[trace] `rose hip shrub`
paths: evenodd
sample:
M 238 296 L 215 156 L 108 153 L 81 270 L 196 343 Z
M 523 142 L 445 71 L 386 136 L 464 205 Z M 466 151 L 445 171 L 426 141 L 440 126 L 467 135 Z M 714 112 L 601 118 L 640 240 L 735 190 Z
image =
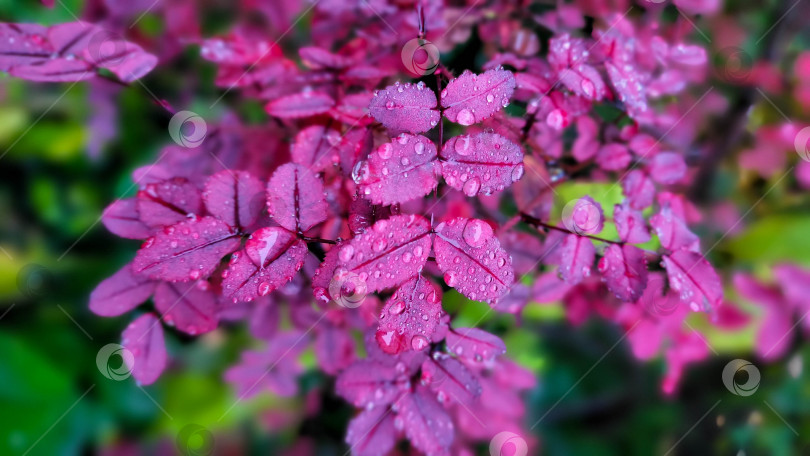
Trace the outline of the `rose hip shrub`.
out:
M 260 102 L 268 116 L 257 125 L 230 113 L 207 125 L 207 136 L 200 144 L 166 145 L 156 161 L 133 172 L 137 195 L 113 202 L 103 214 L 103 224 L 117 236 L 143 241 L 133 260 L 99 284 L 90 296 L 90 310 L 101 316 L 133 315 L 121 342 L 133 354 L 132 375 L 143 386 L 157 381 L 171 359 L 164 342 L 166 328 L 193 336 L 245 323 L 264 348 L 247 351 L 224 375 L 242 400 L 265 391 L 284 396 L 297 395 L 301 353 L 313 345 L 319 369 L 335 379 L 335 392 L 358 409 L 345 434 L 353 455 L 387 454 L 402 439 L 425 454 L 466 454 L 504 430 L 526 435 L 523 400 L 536 383 L 533 373 L 512 361 L 499 335 L 477 327 L 461 327 L 441 305 L 450 288 L 471 300 L 489 303 L 493 311 L 520 315 L 527 304 L 563 303 L 567 319 L 575 326 L 594 316 L 622 326 L 634 354 L 640 361 L 663 356 L 667 366 L 661 389 L 673 394 L 687 365 L 710 355 L 705 336 L 684 322 L 695 312 L 707 315 L 705 327 L 738 328 L 749 318 L 724 299 L 722 278 L 727 278 L 745 298 L 766 305 L 757 350 L 765 358 L 781 357 L 789 345 L 783 331 L 805 307 L 810 273 L 788 264 L 775 271 L 778 286 L 766 285 L 744 272 L 721 278 L 706 256 L 714 247 L 701 242 L 694 227 L 706 218 L 688 196 L 706 147 L 697 142 L 698 120 L 720 111 L 718 95 L 706 89 L 709 67 L 706 49 L 696 40 L 689 16 L 716 13 L 717 1 L 674 1 L 682 16 L 666 17 L 661 2 L 571 2 L 551 7 L 519 2 L 348 2 L 321 0 L 294 14 L 269 2 L 242 2 L 230 31 L 203 38 L 190 1 L 170 2 L 154 11 L 166 20 L 165 47 L 147 37 L 111 38 L 128 13 L 123 6 L 105 5 L 85 15 L 99 24 L 80 22 L 56 25 L 1 24 L 0 66 L 11 75 L 37 81 L 75 81 L 100 77 L 131 85 L 176 56 L 183 46 L 198 45 L 201 56 L 215 66 L 221 103 L 236 106 Z M 755 168 L 777 130 L 763 128 L 745 163 Z M 302 12 L 312 18 L 306 44 L 286 37 Z M 557 192 L 565 186 L 583 191 L 568 200 Z M 475 34 L 484 46 L 464 50 Z M 256 13 L 267 27 L 257 27 L 248 13 Z M 693 109 L 707 97 L 712 108 Z

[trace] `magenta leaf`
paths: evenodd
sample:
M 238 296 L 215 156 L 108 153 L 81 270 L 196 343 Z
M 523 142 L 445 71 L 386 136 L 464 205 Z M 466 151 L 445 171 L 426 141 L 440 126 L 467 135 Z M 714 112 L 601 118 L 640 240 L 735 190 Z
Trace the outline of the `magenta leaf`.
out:
M 292 231 L 302 233 L 327 219 L 327 209 L 322 182 L 313 172 L 300 165 L 289 163 L 278 168 L 269 181 L 267 187 L 267 199 L 268 211 L 278 224 Z
M 330 286 L 332 285 L 334 274 L 339 262 L 338 253 L 344 244 L 340 243 L 331 248 L 325 255 L 323 260 L 313 276 L 311 282 L 314 296 L 319 301 L 326 303 L 339 297 L 330 295 Z
M 651 158 L 648 166 L 650 175 L 658 183 L 667 185 L 676 183 L 684 177 L 687 171 L 687 166 L 685 160 L 680 154 L 672 152 L 661 152 Z
M 674 214 L 670 207 L 664 206 L 657 214 L 650 218 L 650 222 L 654 229 L 663 247 L 673 251 L 682 249 L 697 252 L 699 251 L 699 238 L 688 228 L 686 224 L 681 218 Z
M 369 113 L 386 128 L 398 132 L 421 133 L 429 130 L 438 124 L 440 118 L 435 93 L 426 87 L 422 82 L 415 84 L 402 84 L 398 83 L 376 92 L 369 105 Z
M 604 278 L 607 286 L 620 300 L 627 302 L 635 302 L 640 298 L 647 283 L 647 266 L 643 250 L 631 245 L 620 246 L 612 243 L 605 250 L 604 256 L 599 260 L 598 267 Z
M 679 293 L 681 301 L 689 304 L 690 308 L 695 311 L 703 310 L 707 311 L 720 305 L 723 297 L 723 290 L 721 281 L 713 267 L 701 254 L 683 250 L 678 250 L 669 255 L 663 255 L 662 263 L 666 270 L 669 280 L 670 286 Z
M 152 278 L 170 281 L 182 281 L 195 280 L 209 276 L 223 257 L 237 249 L 240 244 L 239 236 L 225 223 L 212 217 L 205 217 L 198 219 L 194 219 L 165 228 L 153 237 L 146 240 L 133 261 L 133 271 L 145 274 Z
M 381 312 L 379 319 L 380 323 L 376 333 L 376 339 L 381 349 L 385 352 L 391 354 L 412 350 L 420 351 L 428 348 L 441 318 L 442 311 L 441 302 L 441 291 L 432 283 L 420 275 L 400 286 L 386 303 Z
M 164 227 L 186 220 L 190 214 L 200 214 L 203 206 L 201 197 L 196 187 L 185 178 L 173 178 L 157 183 L 147 184 L 144 189 L 139 191 L 136 198 L 136 207 L 141 221 L 150 227 Z
M 446 354 L 444 355 L 430 357 L 422 364 L 421 383 L 429 385 L 432 390 L 438 393 L 440 402 L 450 401 L 467 404 L 471 402 L 481 394 L 481 387 L 475 375 L 460 361 Z
M 291 147 L 291 154 L 293 162 L 310 169 L 315 172 L 321 172 L 332 166 L 337 161 L 342 139 L 339 131 L 327 125 L 316 124 L 307 127 L 303 129 L 296 135 L 295 140 Z
M 371 360 L 360 360 L 347 367 L 336 379 L 336 393 L 357 407 L 369 408 L 370 404 L 374 408 L 386 408 L 382 406 L 394 401 L 399 393 L 399 390 L 395 384 L 397 373 L 394 366 L 387 366 Z
M 582 39 L 571 39 L 567 33 L 550 40 L 548 59 L 553 69 L 558 72 L 559 80 L 571 91 L 590 100 L 600 100 L 606 96 L 606 86 L 599 73 L 594 67 L 588 64 L 589 51 L 586 47 L 586 42 Z
M 314 349 L 317 360 L 320 367 L 324 372 L 330 375 L 335 375 L 350 365 L 355 360 L 355 345 L 350 333 L 342 328 L 338 328 L 331 325 L 326 325 L 318 331 L 315 338 Z
M 607 62 L 605 63 L 610 81 L 618 94 L 621 101 L 626 104 L 629 113 L 633 116 L 641 115 L 646 112 L 648 108 L 645 91 L 640 76 L 641 73 L 635 66 L 628 63 L 615 63 Z
M 397 403 L 399 412 L 395 422 L 400 419 L 405 432 L 413 446 L 426 454 L 446 454 L 454 438 L 454 426 L 452 420 L 431 391 L 423 387 L 417 387 L 415 392 L 403 395 Z
M 328 69 L 339 70 L 347 67 L 353 64 L 356 60 L 349 57 L 332 53 L 319 47 L 311 46 L 299 48 L 299 54 L 303 62 L 309 67 L 313 69 Z
M 596 154 L 595 160 L 602 169 L 610 171 L 616 171 L 624 169 L 631 163 L 632 156 L 625 145 L 617 143 L 608 143 L 601 147 Z
M 460 358 L 470 362 L 481 363 L 491 363 L 497 357 L 506 353 L 506 347 L 503 341 L 499 337 L 477 328 L 454 328 L 448 332 L 446 340 L 448 351 L 454 354 Z
M 216 329 L 218 322 L 218 308 L 216 296 L 207 289 L 209 282 L 174 283 L 169 282 L 161 282 L 155 291 L 154 301 L 156 310 L 160 313 L 163 320 L 168 326 L 174 326 L 179 330 L 191 335 L 202 334 Z
M 367 162 L 360 167 L 358 184 L 361 191 L 372 203 L 387 205 L 404 202 L 424 196 L 434 190 L 438 184 L 436 160 L 436 148 L 432 141 L 420 135 L 401 134 L 388 143 L 382 144 L 374 153 L 370 154 Z
M 116 75 L 120 80 L 126 83 L 140 79 L 153 69 L 157 62 L 157 57 L 144 51 L 141 47 L 118 38 L 96 25 L 83 22 L 57 24 L 47 29 L 27 24 L 5 24 L 0 30 L 0 39 L 4 44 L 0 46 L 0 68 L 14 76 L 37 81 L 78 81 L 95 76 L 98 68 L 104 68 Z
M 623 178 L 622 183 L 623 193 L 627 198 L 631 207 L 638 210 L 642 210 L 649 206 L 653 203 L 655 196 L 655 187 L 653 183 L 643 171 L 637 170 L 632 170 Z
M 487 71 L 479 75 L 465 70 L 459 77 L 451 80 L 441 94 L 441 103 L 444 108 L 444 116 L 451 121 L 466 126 L 481 122 L 508 105 L 515 88 L 515 78 L 510 71 L 499 68 Z
M 614 206 L 614 220 L 620 239 L 624 242 L 635 244 L 640 244 L 648 242 L 651 238 L 649 230 L 646 225 L 644 218 L 640 211 L 635 210 L 626 203 Z
M 360 280 L 366 282 L 367 292 L 373 292 L 399 285 L 419 273 L 427 261 L 431 243 L 429 222 L 424 218 L 416 215 L 399 215 L 383 220 L 379 220 L 369 229 L 357 236 L 338 251 L 339 265 L 337 273 L 350 273 L 357 274 Z
M 265 108 L 268 114 L 275 117 L 290 119 L 310 117 L 319 114 L 327 113 L 334 106 L 334 100 L 328 94 L 320 92 L 305 91 L 305 92 L 284 96 L 273 101 L 267 104 Z
M 296 273 L 301 267 L 308 251 L 305 243 L 297 238 L 294 234 L 282 228 L 276 227 L 267 227 L 254 232 L 245 245 L 244 252 L 237 252 L 232 256 L 229 267 L 223 274 L 223 280 L 222 284 L 224 295 L 236 301 L 251 301 L 259 297 L 268 295 L 272 291 L 291 280 Z
M 154 291 L 156 283 L 143 276 L 134 274 L 130 264 L 127 264 L 113 275 L 100 283 L 90 295 L 89 306 L 90 310 L 99 316 L 111 317 L 121 315 L 133 309 L 148 299 Z
M 264 189 L 261 181 L 245 171 L 223 170 L 211 176 L 206 182 L 203 196 L 206 208 L 210 214 L 220 219 L 232 227 L 245 228 L 254 224 L 260 216 L 264 203 Z
M 153 314 L 147 313 L 134 320 L 124 331 L 122 335 L 122 346 L 132 354 L 131 362 L 128 366 L 133 376 L 140 385 L 148 385 L 154 383 L 166 367 L 167 355 L 162 327 L 157 317 Z
M 514 272 L 512 268 L 512 259 L 501 246 L 490 225 L 482 220 L 459 217 L 440 224 L 436 229 L 434 248 L 437 265 L 444 274 L 445 282 L 470 299 L 490 302 L 506 294 L 514 281 Z
M 591 239 L 573 234 L 566 236 L 562 242 L 560 264 L 560 272 L 564 280 L 568 283 L 573 285 L 581 282 L 591 274 L 591 270 L 595 257 L 595 249 Z
M 146 239 L 153 232 L 150 228 L 142 222 L 136 208 L 136 198 L 128 198 L 126 199 L 116 200 L 105 209 L 102 216 L 102 222 L 109 231 L 118 236 L 130 239 Z
M 374 456 L 388 454 L 393 448 L 397 439 L 397 432 L 394 425 L 394 416 L 386 407 L 378 407 L 365 409 L 350 421 L 346 436 L 346 442 L 351 448 L 351 453 L 355 456 Z
M 500 191 L 518 181 L 524 175 L 523 153 L 520 147 L 500 135 L 493 133 L 480 133 L 474 136 L 466 135 L 454 137 L 447 141 L 441 150 L 442 168 L 442 174 L 448 185 L 462 191 L 468 196 L 474 196 L 480 194 L 488 195 L 494 192 Z
M 226 381 L 235 385 L 240 400 L 246 399 L 267 390 L 284 397 L 294 396 L 298 391 L 297 377 L 303 370 L 297 359 L 301 352 L 305 347 L 306 337 L 298 331 L 288 331 L 279 334 L 272 340 L 264 350 L 248 351 L 244 352 L 239 363 L 226 371 L 224 376 Z
M 281 317 L 278 303 L 273 301 L 272 295 L 256 301 L 248 319 L 250 332 L 253 337 L 264 340 L 270 340 L 276 335 L 280 325 Z

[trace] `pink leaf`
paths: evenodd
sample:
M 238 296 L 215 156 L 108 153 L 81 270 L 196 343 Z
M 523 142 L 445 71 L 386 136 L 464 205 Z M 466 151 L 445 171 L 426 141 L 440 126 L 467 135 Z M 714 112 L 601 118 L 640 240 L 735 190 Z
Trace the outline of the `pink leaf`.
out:
M 648 164 L 650 176 L 658 183 L 667 185 L 676 183 L 682 179 L 685 175 L 687 170 L 687 166 L 682 156 L 673 152 L 662 152 L 653 157 Z
M 313 293 L 316 299 L 324 303 L 339 297 L 331 296 L 329 288 L 333 280 L 335 271 L 339 263 L 338 253 L 344 244 L 340 243 L 331 248 L 325 255 L 323 260 L 313 276 L 311 282 Z
M 625 103 L 631 116 L 638 116 L 644 114 L 648 109 L 645 91 L 640 76 L 643 72 L 639 71 L 635 66 L 628 63 L 616 63 L 606 62 L 605 65 L 607 69 L 609 78 L 621 101 Z
M 276 335 L 279 328 L 281 318 L 279 303 L 274 302 L 269 295 L 267 298 L 257 300 L 248 319 L 250 332 L 253 337 L 265 340 L 270 340 Z
M 276 227 L 267 227 L 254 232 L 245 245 L 244 252 L 238 252 L 233 255 L 228 269 L 223 274 L 222 286 L 224 295 L 236 301 L 251 301 L 261 296 L 265 296 L 275 289 L 291 280 L 294 275 L 301 267 L 308 251 L 305 243 L 297 238 L 294 234 L 282 228 Z
M 109 231 L 120 237 L 131 239 L 145 239 L 152 233 L 151 229 L 141 221 L 136 209 L 136 198 L 126 198 L 128 199 L 116 200 L 105 209 L 102 216 L 102 222 Z
M 321 172 L 332 166 L 338 154 L 341 143 L 341 137 L 339 132 L 327 125 L 323 125 L 316 124 L 307 127 L 301 130 L 296 136 L 291 148 L 291 154 L 293 162 L 308 168 L 316 172 Z
M 212 217 L 204 217 L 180 223 L 166 228 L 144 242 L 133 262 L 133 271 L 145 274 L 152 278 L 170 281 L 180 281 L 195 280 L 209 276 L 223 257 L 237 249 L 240 243 L 239 236 L 223 222 Z
M 55 25 L 47 29 L 27 24 L 8 24 L 0 30 L 0 38 L 5 44 L 0 46 L 0 68 L 15 76 L 35 81 L 76 81 L 95 77 L 97 68 L 104 68 L 115 74 L 124 82 L 131 82 L 144 76 L 155 67 L 157 58 L 136 45 L 117 38 L 100 27 L 85 22 L 72 22 Z
M 399 409 L 397 420 L 402 420 L 405 433 L 414 447 L 427 454 L 444 454 L 448 452 L 454 438 L 454 426 L 451 418 L 436 399 L 434 394 L 424 387 L 418 387 L 414 393 L 404 395 L 398 403 Z
M 686 224 L 681 218 L 674 214 L 668 206 L 663 206 L 657 215 L 651 217 L 650 222 L 660 240 L 662 247 L 673 251 L 682 249 L 697 252 L 699 251 L 699 238 L 688 228 Z
M 8 72 L 11 76 L 33 81 L 50 82 L 62 82 L 86 80 L 95 76 L 92 66 L 81 60 L 77 60 L 55 59 L 32 65 L 12 67 Z
M 556 302 L 562 300 L 571 288 L 571 285 L 561 280 L 556 272 L 547 272 L 537 277 L 532 287 L 532 299 L 542 304 Z
M 202 213 L 202 200 L 196 187 L 185 178 L 173 178 L 157 183 L 147 184 L 144 189 L 139 191 L 136 198 L 136 207 L 141 221 L 151 228 L 167 226 L 186 220 L 189 215 Z
M 599 270 L 603 275 L 607 286 L 620 300 L 627 302 L 634 302 L 639 299 L 647 283 L 647 266 L 643 251 L 632 245 L 621 245 L 611 244 L 605 250 L 604 256 L 600 260 L 598 264 Z
M 122 82 L 129 83 L 137 80 L 147 75 L 158 63 L 157 57 L 144 51 L 140 46 L 110 36 L 106 36 L 104 31 L 92 39 L 88 47 L 82 51 L 81 55 L 83 59 L 93 66 L 104 68 L 116 75 Z
M 358 274 L 360 280 L 365 281 L 368 293 L 399 285 L 417 274 L 426 263 L 431 244 L 429 223 L 424 217 L 413 215 L 399 215 L 383 220 L 377 221 L 372 227 L 353 239 L 338 252 L 339 264 L 338 272 Z
M 327 209 L 322 181 L 312 172 L 300 165 L 289 163 L 278 168 L 269 181 L 267 187 L 267 198 L 268 211 L 277 223 L 291 231 L 303 233 L 327 219 Z
M 446 340 L 448 351 L 469 362 L 482 363 L 489 363 L 495 360 L 495 358 L 506 353 L 506 347 L 503 341 L 499 337 L 477 328 L 454 328 L 448 334 Z
M 335 375 L 339 372 L 347 367 L 354 361 L 355 355 L 355 349 L 354 342 L 349 332 L 342 328 L 337 328 L 327 324 L 324 328 L 317 332 L 315 340 L 314 349 L 317 360 L 320 367 L 324 372 L 330 375 Z
M 428 280 L 419 275 L 400 286 L 386 303 L 380 314 L 380 323 L 376 333 L 376 339 L 381 349 L 387 353 L 392 354 L 410 350 L 420 351 L 428 348 L 441 318 L 442 311 L 440 290 Z
M 235 385 L 239 396 L 239 400 L 247 399 L 263 391 L 268 390 L 280 396 L 287 397 L 296 395 L 298 391 L 297 377 L 302 372 L 302 368 L 297 359 L 307 342 L 305 335 L 297 331 L 289 331 L 279 334 L 270 342 L 265 350 L 247 351 L 243 353 L 239 363 L 226 371 L 224 376 L 226 381 Z
M 461 190 L 468 196 L 483 194 L 487 195 L 502 190 L 521 179 L 524 173 L 523 153 L 520 147 L 500 135 L 493 133 L 480 133 L 474 136 L 466 135 L 454 137 L 447 141 L 441 151 L 442 166 L 441 171 L 448 185 L 456 189 Z
M 265 108 L 268 114 L 279 118 L 292 119 L 309 117 L 327 112 L 334 106 L 334 101 L 328 94 L 320 92 L 304 92 L 281 97 L 267 104 Z
M 651 238 L 650 234 L 642 214 L 625 203 L 614 207 L 614 220 L 620 239 L 624 242 L 632 244 L 640 244 L 648 242 Z
M 353 64 L 356 60 L 345 56 L 336 54 L 318 47 L 312 46 L 308 47 L 303 47 L 299 49 L 299 54 L 304 64 L 313 69 L 335 69 L 339 70 L 347 67 Z
M 481 387 L 475 375 L 460 361 L 448 355 L 430 357 L 422 364 L 421 383 L 426 384 L 442 398 L 441 402 L 450 401 L 466 404 L 470 403 L 481 394 Z
M 56 52 L 53 46 L 46 38 L 47 31 L 45 27 L 35 24 L 24 24 L 0 23 L 0 69 L 7 71 L 14 66 L 23 66 L 46 61 Z
M 655 197 L 655 186 L 643 171 L 637 170 L 632 170 L 626 175 L 622 181 L 623 192 L 629 202 L 631 207 L 638 210 L 642 210 L 651 205 Z
M 148 385 L 154 383 L 166 367 L 167 356 L 162 327 L 159 320 L 154 314 L 148 313 L 137 318 L 125 329 L 122 335 L 122 344 L 132 355 L 131 362 L 128 366 L 133 376 L 140 385 Z
M 553 69 L 558 72 L 560 82 L 573 92 L 591 100 L 602 100 L 606 94 L 606 86 L 598 71 L 588 63 L 589 53 L 584 39 L 571 39 L 567 33 L 550 40 L 548 60 Z
M 132 272 L 131 265 L 127 264 L 115 274 L 101 282 L 90 295 L 89 307 L 91 311 L 100 316 L 111 317 L 121 315 L 133 309 L 148 299 L 152 294 L 155 288 L 155 282 L 150 280 L 143 276 L 136 275 Z
M 741 296 L 759 305 L 764 312 L 764 317 L 758 329 L 755 350 L 759 356 L 766 360 L 775 360 L 780 358 L 787 352 L 793 339 L 793 326 L 792 312 L 780 291 L 775 287 L 766 287 L 747 274 L 737 273 L 733 279 L 734 288 Z
M 681 301 L 688 304 L 693 311 L 708 310 L 721 304 L 723 296 L 723 290 L 721 281 L 714 269 L 710 264 L 701 254 L 683 250 L 678 250 L 669 255 L 664 255 L 662 263 L 666 270 L 671 287 L 680 294 Z
M 258 220 L 264 205 L 265 196 L 262 182 L 245 171 L 237 171 L 225 170 L 212 175 L 206 182 L 203 196 L 208 212 L 233 227 L 245 228 L 251 226 Z
M 216 329 L 218 322 L 218 309 L 216 297 L 213 293 L 206 289 L 200 288 L 209 286 L 207 282 L 178 283 L 166 282 L 161 282 L 155 291 L 154 301 L 156 310 L 160 312 L 162 319 L 167 325 L 174 326 L 179 330 L 191 335 L 202 334 Z
M 562 244 L 561 253 L 560 273 L 566 282 L 573 285 L 581 282 L 591 274 L 591 270 L 595 257 L 595 249 L 591 239 L 573 234 L 565 237 Z
M 374 153 L 370 154 L 367 162 L 361 169 L 359 173 L 360 177 L 358 184 L 361 191 L 372 203 L 387 205 L 404 202 L 424 196 L 434 190 L 438 184 L 436 164 L 436 148 L 432 141 L 420 135 L 401 134 L 393 139 L 391 143 L 382 144 Z
M 490 302 L 506 294 L 514 281 L 514 273 L 511 259 L 493 233 L 492 227 L 484 221 L 459 217 L 440 224 L 436 229 L 434 248 L 437 265 L 444 274 L 445 282 L 470 299 Z
M 508 105 L 515 88 L 515 78 L 511 72 L 503 69 L 493 69 L 479 75 L 466 71 L 457 78 L 451 80 L 441 94 L 441 103 L 444 108 L 444 116 L 451 121 L 466 126 L 481 122 Z
M 597 153 L 595 158 L 597 163 L 603 170 L 614 171 L 625 169 L 630 163 L 633 158 L 624 145 L 617 143 L 610 143 L 601 147 Z
M 387 454 L 393 449 L 397 439 L 397 432 L 394 425 L 394 416 L 386 407 L 378 407 L 366 409 L 350 421 L 346 436 L 346 443 L 351 446 L 351 451 L 354 456 L 375 456 Z
M 367 408 L 371 404 L 376 408 L 380 408 L 396 399 L 399 391 L 395 384 L 397 373 L 394 366 L 388 366 L 369 360 L 361 360 L 354 363 L 338 375 L 335 388 L 336 393 L 355 406 Z
M 426 88 L 423 83 L 413 84 L 402 84 L 398 83 L 377 92 L 369 105 L 369 113 L 387 128 L 399 132 L 419 133 L 427 131 L 437 125 L 440 119 L 440 115 L 437 109 L 437 102 L 435 94 L 432 90 Z
M 594 157 L 599 150 L 600 146 L 599 131 L 599 126 L 595 120 L 588 116 L 583 116 L 578 118 L 576 123 L 578 135 L 572 147 L 572 156 L 579 162 L 584 162 Z

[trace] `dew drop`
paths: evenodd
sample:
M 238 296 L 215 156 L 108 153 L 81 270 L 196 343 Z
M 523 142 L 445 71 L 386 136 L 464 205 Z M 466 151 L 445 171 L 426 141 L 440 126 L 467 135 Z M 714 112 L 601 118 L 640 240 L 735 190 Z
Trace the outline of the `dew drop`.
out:
M 419 351 L 423 350 L 429 345 L 429 341 L 425 336 L 419 335 L 414 335 L 411 341 L 411 345 L 414 350 Z
M 379 147 L 378 152 L 379 157 L 385 160 L 391 158 L 393 151 L 393 147 L 391 143 L 385 143 Z
M 475 118 L 472 112 L 466 109 L 463 109 L 458 112 L 456 119 L 457 123 L 464 126 L 468 126 L 475 123 Z
M 481 186 L 479 178 L 472 178 L 463 184 L 462 190 L 464 194 L 471 197 L 476 195 L 480 189 Z

